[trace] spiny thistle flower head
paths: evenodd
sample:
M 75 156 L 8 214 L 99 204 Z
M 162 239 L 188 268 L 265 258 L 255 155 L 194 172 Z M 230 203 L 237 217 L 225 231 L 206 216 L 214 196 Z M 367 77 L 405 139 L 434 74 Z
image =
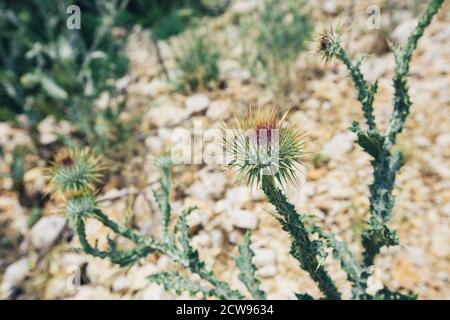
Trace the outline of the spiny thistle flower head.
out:
M 77 197 L 70 198 L 67 203 L 65 208 L 65 212 L 68 219 L 70 223 L 73 223 L 75 218 L 80 217 L 85 217 L 89 215 L 93 210 L 98 209 L 97 201 L 94 195 L 90 194 L 86 195 L 82 195 Z
M 170 169 L 174 164 L 174 160 L 172 154 L 168 151 L 162 151 L 154 160 L 154 165 L 159 168 L 164 169 Z
M 321 56 L 324 61 L 327 62 L 333 58 L 337 54 L 341 47 L 342 37 L 343 32 L 342 31 L 342 26 L 338 25 L 335 29 L 331 24 L 328 28 L 324 28 L 316 35 L 315 40 L 316 45 L 314 50 L 317 55 Z
M 94 154 L 92 150 L 85 148 L 87 149 L 64 149 L 58 153 L 51 168 L 48 171 L 48 175 L 52 191 L 67 197 L 76 197 L 87 194 L 91 194 L 96 191 L 96 186 L 100 180 L 103 167 L 102 167 L 100 158 Z
M 297 183 L 297 171 L 302 162 L 306 140 L 304 131 L 295 126 L 289 124 L 285 121 L 287 112 L 280 118 L 278 115 L 275 108 L 249 107 L 247 114 L 241 118 L 234 117 L 234 122 L 230 125 L 225 125 L 222 138 L 223 147 L 228 165 L 229 169 L 235 168 L 238 172 L 238 181 L 242 180 L 251 185 L 260 183 L 264 175 L 273 176 L 280 185 L 287 183 Z

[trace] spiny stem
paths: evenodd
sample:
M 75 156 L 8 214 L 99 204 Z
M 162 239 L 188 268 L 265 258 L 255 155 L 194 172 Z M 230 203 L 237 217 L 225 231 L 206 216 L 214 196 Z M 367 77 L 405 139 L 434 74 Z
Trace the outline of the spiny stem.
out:
M 366 80 L 365 80 L 360 68 L 361 60 L 359 60 L 355 63 L 352 62 L 343 48 L 340 46 L 336 53 L 337 58 L 343 62 L 347 68 L 353 81 L 355 88 L 357 92 L 357 100 L 361 103 L 364 114 L 365 119 L 368 126 L 370 130 L 376 130 L 375 118 L 373 114 L 373 105 L 374 97 L 378 88 L 377 81 L 370 86 L 368 86 Z
M 395 91 L 394 96 L 394 108 L 388 128 L 380 141 L 379 154 L 372 163 L 374 171 L 374 183 L 370 186 L 371 200 L 370 212 L 372 216 L 367 229 L 363 237 L 363 245 L 365 249 L 364 258 L 364 262 L 367 267 L 373 264 L 374 256 L 378 253 L 380 248 L 385 245 L 392 245 L 398 242 L 394 233 L 388 229 L 384 223 L 390 219 L 392 210 L 394 206 L 394 197 L 392 193 L 395 184 L 396 176 L 402 165 L 403 161 L 401 153 L 393 150 L 397 134 L 402 131 L 411 105 L 408 89 L 407 78 L 409 71 L 410 60 L 420 38 L 423 34 L 425 29 L 430 23 L 442 4 L 444 0 L 431 0 L 420 18 L 417 26 L 409 37 L 406 45 L 402 52 L 396 56 L 396 62 L 395 73 L 393 82 Z
M 421 16 L 415 29 L 408 38 L 406 46 L 401 53 L 396 55 L 396 60 L 395 73 L 393 81 L 395 90 L 393 102 L 394 104 L 394 108 L 389 125 L 386 130 L 385 135 L 391 145 L 395 144 L 397 135 L 402 131 L 412 103 L 409 96 L 407 79 L 409 71 L 410 63 L 413 53 L 417 46 L 419 40 L 430 23 L 442 5 L 445 0 L 431 0 L 424 12 Z
M 403 165 L 402 153 L 394 149 L 397 136 L 403 129 L 410 110 L 411 102 L 408 91 L 408 85 L 407 80 L 411 58 L 419 40 L 441 6 L 445 0 L 431 0 L 420 18 L 417 26 L 409 37 L 406 45 L 401 53 L 396 53 L 396 61 L 395 74 L 393 80 L 394 90 L 393 111 L 388 125 L 383 135 L 379 132 L 374 123 L 373 112 L 373 101 L 377 86 L 376 82 L 368 88 L 360 69 L 360 62 L 352 63 L 338 40 L 334 43 L 333 54 L 345 64 L 348 68 L 358 94 L 358 99 L 362 105 L 364 113 L 369 129 L 365 130 L 361 129 L 358 123 L 354 123 L 351 130 L 357 134 L 359 145 L 374 158 L 372 162 L 374 181 L 369 187 L 370 193 L 370 211 L 371 217 L 367 223 L 362 235 L 363 255 L 362 278 L 366 290 L 369 275 L 368 268 L 374 264 L 374 259 L 383 246 L 389 246 L 399 244 L 395 232 L 389 229 L 386 224 L 390 220 L 395 201 L 393 193 L 397 174 Z
M 286 197 L 280 189 L 275 184 L 272 176 L 263 176 L 262 181 L 262 189 L 268 198 L 269 202 L 273 204 L 280 215 L 278 219 L 282 225 L 283 230 L 289 233 L 292 240 L 291 253 L 300 263 L 301 268 L 306 271 L 317 284 L 320 289 L 327 299 L 334 300 L 339 300 L 341 296 L 336 286 L 331 278 L 328 274 L 323 265 L 319 264 L 317 248 L 314 242 L 310 240 L 308 232 L 305 227 L 302 217 L 296 211 L 294 206 L 288 202 Z
M 366 283 L 365 279 L 366 269 L 360 266 L 352 252 L 349 249 L 346 243 L 342 241 L 337 241 L 333 234 L 328 233 L 324 231 L 318 226 L 313 226 L 314 232 L 318 234 L 320 238 L 324 239 L 327 243 L 329 247 L 333 250 L 333 254 L 336 259 L 340 261 L 341 267 L 347 274 L 347 278 L 352 284 L 352 288 L 353 298 L 359 300 L 368 298 L 366 291 Z
M 163 174 L 161 182 L 162 198 L 161 206 L 162 216 L 162 228 L 164 240 L 168 237 L 169 231 L 170 216 L 171 208 L 169 200 L 170 186 L 169 176 L 170 174 L 170 168 L 168 167 L 163 167 L 162 172 L 163 170 Z
M 232 300 L 239 299 L 243 299 L 243 295 L 237 291 L 230 288 L 228 284 L 217 279 L 213 272 L 207 269 L 205 265 L 198 260 L 192 258 L 192 254 L 191 250 L 186 250 L 186 247 L 181 249 L 177 248 L 174 243 L 166 240 L 162 241 L 149 239 L 134 230 L 110 220 L 100 209 L 92 209 L 86 216 L 96 219 L 109 228 L 115 233 L 132 241 L 136 244 L 135 248 L 128 250 L 116 250 L 115 245 L 112 240 L 108 239 L 110 245 L 109 250 L 103 251 L 90 245 L 87 239 L 86 234 L 85 218 L 82 216 L 74 216 L 74 227 L 82 247 L 85 252 L 93 256 L 101 258 L 108 258 L 114 263 L 124 266 L 132 264 L 151 253 L 158 252 L 165 254 L 170 257 L 173 261 L 178 263 L 184 267 L 190 269 L 193 273 L 197 274 L 203 279 L 209 282 L 214 287 L 214 291 L 218 298 Z

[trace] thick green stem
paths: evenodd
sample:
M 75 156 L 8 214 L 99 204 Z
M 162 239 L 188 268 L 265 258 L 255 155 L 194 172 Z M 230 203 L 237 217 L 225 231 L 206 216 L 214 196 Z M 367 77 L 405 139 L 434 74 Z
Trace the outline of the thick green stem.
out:
M 363 235 L 363 245 L 365 249 L 364 256 L 364 264 L 368 267 L 373 264 L 375 255 L 378 254 L 381 247 L 397 244 L 398 242 L 394 232 L 389 230 L 385 224 L 390 219 L 394 203 L 394 197 L 392 193 L 395 184 L 396 176 L 400 169 L 403 163 L 401 152 L 393 150 L 396 140 L 397 134 L 401 132 L 403 128 L 410 109 L 411 103 L 408 91 L 408 87 L 407 80 L 411 58 L 420 38 L 423 34 L 425 29 L 431 22 L 433 18 L 443 3 L 443 0 L 431 0 L 420 18 L 416 28 L 409 37 L 406 45 L 402 52 L 396 56 L 396 65 L 394 78 L 393 82 L 395 91 L 394 96 L 394 109 L 389 124 L 383 137 L 379 142 L 378 153 L 372 163 L 374 174 L 374 181 L 370 188 L 370 211 L 372 216 L 367 229 Z
M 169 177 L 170 173 L 170 169 L 171 168 L 167 167 L 162 168 L 163 174 L 161 182 L 162 201 L 161 205 L 162 217 L 162 224 L 163 238 L 165 239 L 168 237 L 169 233 L 169 228 L 171 208 L 169 200 L 170 186 L 170 182 Z
M 169 233 L 169 228 L 171 212 L 171 207 L 169 199 L 170 191 L 170 171 L 171 165 L 161 165 L 162 173 L 162 177 L 160 183 L 160 191 L 154 190 L 153 193 L 158 205 L 161 212 L 162 222 L 162 230 L 163 240 L 170 241 L 169 237 L 170 231 Z
M 405 122 L 410 110 L 411 102 L 408 91 L 408 86 L 407 79 L 409 71 L 410 63 L 413 53 L 417 46 L 419 40 L 422 36 L 425 30 L 431 22 L 433 18 L 443 4 L 444 0 L 431 0 L 418 22 L 418 24 L 407 40 L 407 44 L 401 53 L 396 55 L 396 62 L 395 73 L 393 81 L 395 91 L 393 100 L 394 108 L 389 125 L 386 130 L 385 135 L 391 145 L 395 144 L 397 135 L 399 133 L 403 130 Z
M 336 53 L 337 58 L 343 62 L 347 68 L 353 81 L 357 94 L 357 99 L 361 104 L 365 119 L 370 131 L 371 130 L 377 130 L 376 126 L 375 119 L 373 112 L 373 105 L 374 97 L 377 91 L 378 87 L 377 81 L 369 87 L 360 69 L 361 59 L 355 63 L 352 62 L 343 48 L 339 46 L 339 47 Z
M 300 263 L 301 268 L 306 271 L 317 284 L 319 288 L 325 296 L 326 299 L 337 300 L 342 298 L 335 284 L 323 266 L 319 263 L 318 258 L 317 246 L 315 242 L 310 240 L 308 232 L 305 227 L 302 217 L 296 211 L 294 206 L 288 202 L 286 197 L 280 189 L 275 184 L 272 176 L 263 176 L 262 181 L 262 190 L 266 195 L 270 203 L 274 205 L 279 215 L 278 219 L 282 225 L 283 230 L 289 233 L 292 240 L 291 253 Z
M 366 283 L 365 279 L 366 273 L 366 269 L 359 264 L 357 260 L 353 254 L 349 249 L 345 242 L 337 241 L 333 234 L 328 233 L 324 231 L 318 226 L 313 226 L 312 228 L 314 232 L 318 234 L 320 238 L 324 239 L 327 243 L 329 247 L 333 250 L 333 254 L 336 259 L 340 261 L 341 267 L 347 274 L 347 279 L 352 283 L 352 287 L 353 299 L 359 300 L 366 299 L 368 296 L 366 292 Z
M 383 135 L 377 130 L 372 130 L 369 124 L 369 130 L 362 130 L 356 122 L 351 129 L 358 135 L 358 144 L 375 159 L 372 162 L 374 181 L 369 187 L 370 193 L 370 212 L 371 216 L 362 235 L 362 243 L 364 248 L 363 257 L 363 267 L 365 271 L 362 276 L 366 287 L 369 275 L 368 268 L 374 264 L 375 257 L 383 246 L 389 246 L 399 244 L 395 232 L 387 227 L 386 223 L 390 220 L 395 201 L 393 193 L 397 174 L 402 166 L 403 162 L 401 153 L 394 149 L 397 136 L 403 129 L 410 110 L 411 102 L 408 91 L 408 85 L 407 80 L 411 58 L 419 40 L 441 6 L 445 0 L 431 0 L 420 18 L 417 26 L 410 36 L 403 51 L 396 55 L 396 64 L 393 82 L 394 88 L 393 110 L 388 127 Z M 340 46 L 335 55 L 345 63 L 349 69 L 358 92 L 358 98 L 361 102 L 365 101 L 371 103 L 367 110 L 372 110 L 373 99 L 372 90 L 367 88 L 360 72 L 358 64 L 352 64 L 343 50 Z M 360 98 L 369 97 L 370 100 Z
M 135 263 L 149 254 L 155 252 L 166 254 L 175 262 L 197 274 L 203 279 L 207 281 L 214 287 L 214 291 L 218 298 L 230 300 L 243 299 L 243 296 L 237 291 L 230 288 L 226 283 L 221 281 L 198 260 L 192 259 L 191 252 L 186 251 L 185 248 L 179 249 L 167 239 L 163 241 L 148 239 L 136 231 L 111 220 L 99 209 L 94 209 L 86 213 L 86 217 L 90 217 L 96 219 L 109 228 L 115 233 L 128 239 L 136 244 L 135 248 L 128 250 L 116 250 L 113 240 L 109 240 L 109 250 L 100 250 L 95 246 L 91 246 L 88 241 L 86 235 L 85 217 L 81 215 L 74 217 L 74 227 L 82 247 L 85 252 L 93 256 L 105 259 L 108 258 L 114 263 L 125 266 Z

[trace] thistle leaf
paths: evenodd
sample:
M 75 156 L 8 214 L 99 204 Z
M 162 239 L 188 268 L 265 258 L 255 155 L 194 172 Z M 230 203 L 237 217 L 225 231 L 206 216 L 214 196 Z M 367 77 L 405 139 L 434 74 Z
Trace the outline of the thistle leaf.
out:
M 308 294 L 304 293 L 306 294 L 295 293 L 296 298 L 299 300 L 314 300 L 314 298 Z
M 388 288 L 384 287 L 384 288 L 380 290 L 375 294 L 373 298 L 376 300 L 417 300 L 417 295 L 408 295 L 402 294 L 398 292 L 389 290 Z
M 251 243 L 250 232 L 246 232 L 243 243 L 239 245 L 239 250 L 240 256 L 236 258 L 236 264 L 240 271 L 239 274 L 239 278 L 245 285 L 254 298 L 258 300 L 266 300 L 266 293 L 259 289 L 260 282 L 255 275 L 256 271 L 256 267 L 252 264 L 252 258 L 254 257 L 254 253 L 250 247 Z
M 188 292 L 192 297 L 200 293 L 205 297 L 209 297 L 214 295 L 214 290 L 205 287 L 184 277 L 176 270 L 172 270 L 172 271 L 157 273 L 151 275 L 147 277 L 147 279 L 158 284 L 163 286 L 166 291 L 174 290 L 177 294 L 181 294 L 184 292 Z

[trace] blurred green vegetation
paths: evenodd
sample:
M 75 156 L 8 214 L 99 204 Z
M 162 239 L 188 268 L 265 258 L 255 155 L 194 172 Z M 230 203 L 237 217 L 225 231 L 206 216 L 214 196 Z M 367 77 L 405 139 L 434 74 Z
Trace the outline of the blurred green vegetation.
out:
M 201 88 L 203 89 L 212 87 L 216 82 L 219 76 L 219 70 L 218 63 L 220 56 L 220 52 L 208 37 L 197 31 L 185 36 L 180 46 L 175 47 L 176 55 L 175 59 L 177 68 L 180 74 L 177 78 L 177 88 L 184 92 L 191 92 Z
M 107 150 L 111 145 L 124 142 L 133 129 L 134 121 L 124 124 L 120 117 L 125 105 L 96 107 L 94 101 L 106 91 L 111 98 L 118 94 L 114 81 L 126 74 L 128 62 L 123 52 L 125 37 L 119 35 L 124 33 L 113 31 L 139 23 L 146 27 L 151 27 L 156 38 L 166 38 L 182 31 L 194 17 L 218 14 L 228 5 L 228 1 L 182 0 L 169 1 L 161 0 L 148 1 L 138 0 L 79 0 L 75 1 L 61 0 L 37 0 L 23 1 L 5 0 L 0 3 L 0 121 L 15 120 L 15 114 L 26 114 L 30 133 L 36 145 L 39 145 L 37 126 L 42 119 L 51 114 L 58 120 L 67 120 L 75 125 L 77 132 L 74 137 L 61 136 L 61 141 L 67 144 L 79 143 L 92 145 L 101 151 Z M 81 14 L 81 29 L 68 29 L 65 21 L 70 15 L 66 11 L 69 6 L 74 4 L 79 6 Z
M 248 66 L 252 73 L 262 81 L 268 84 L 276 94 L 285 95 L 291 90 L 292 80 L 291 78 L 292 66 L 298 56 L 306 47 L 306 43 L 310 39 L 312 30 L 312 24 L 305 9 L 305 1 L 299 0 L 287 0 L 283 1 L 271 0 L 264 0 L 261 7 L 252 14 L 241 19 L 240 24 L 240 29 L 244 44 L 243 63 Z
M 193 19 L 204 16 L 215 16 L 224 12 L 231 0 L 155 0 L 151 1 L 145 0 L 131 0 L 128 5 L 126 10 L 122 11 L 117 18 L 118 25 L 131 26 L 139 24 L 146 28 L 151 28 L 154 34 L 157 39 L 166 39 L 171 36 L 178 34 L 186 29 L 191 23 Z
M 94 112 L 93 102 L 102 92 L 114 90 L 114 80 L 124 75 L 127 69 L 127 60 L 121 51 L 121 41 L 113 37 L 114 18 L 127 2 L 119 1 L 79 1 L 82 14 L 82 29 L 67 29 L 66 20 L 69 15 L 65 12 L 71 2 L 66 0 L 52 1 L 6 1 L 0 2 L 0 120 L 8 120 L 16 113 L 25 113 L 28 117 L 30 132 L 36 142 L 35 129 L 40 120 L 49 115 L 53 115 L 57 120 L 66 119 L 77 125 L 81 138 L 87 142 L 89 133 L 85 128 L 87 124 L 81 119 L 91 119 Z M 104 140 L 102 136 L 99 140 Z
M 71 97 L 76 95 L 95 96 L 96 93 L 109 87 L 108 79 L 123 75 L 126 69 L 126 60 L 117 49 L 118 43 L 114 40 L 110 31 L 112 23 L 108 18 L 118 10 L 107 5 L 98 7 L 99 12 L 83 12 L 83 27 L 79 30 L 69 30 L 66 26 L 66 8 L 70 3 L 66 1 L 8 1 L 0 3 L 0 29 L 1 71 L 2 88 L 0 102 L 3 110 L 14 112 L 25 112 L 32 117 L 38 119 L 41 114 L 52 114 L 58 117 L 66 116 L 67 108 L 71 107 Z

